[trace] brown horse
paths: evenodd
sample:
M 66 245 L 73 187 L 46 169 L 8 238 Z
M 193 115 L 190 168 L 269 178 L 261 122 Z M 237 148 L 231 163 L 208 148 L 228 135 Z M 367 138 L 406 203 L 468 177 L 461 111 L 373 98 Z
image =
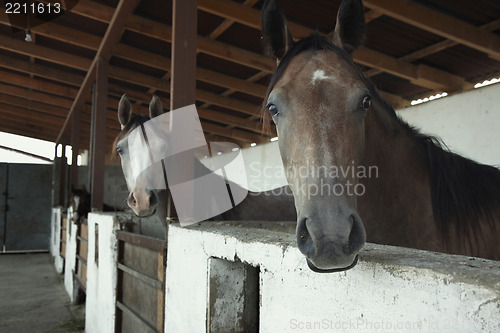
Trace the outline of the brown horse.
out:
M 294 43 L 288 28 L 285 17 L 275 0 L 268 0 L 264 5 L 262 13 L 263 41 L 269 53 L 277 59 L 278 65 L 268 88 L 265 115 L 272 118 L 277 128 L 281 155 L 294 196 L 298 219 L 296 232 L 299 250 L 306 256 L 310 268 L 321 273 L 348 269 L 354 266 L 365 241 L 500 260 L 500 171 L 493 167 L 479 164 L 450 152 L 435 138 L 420 133 L 397 117 L 392 107 L 382 100 L 374 86 L 353 63 L 352 52 L 361 46 L 364 36 L 364 9 L 361 0 L 344 0 L 340 7 L 332 41 L 315 34 Z
M 122 168 L 130 192 L 127 202 L 137 216 L 144 217 L 156 214 L 161 221 L 165 221 L 168 201 L 166 189 L 154 189 L 146 177 L 140 177 L 134 178 L 130 161 L 134 154 L 129 148 L 128 139 L 131 132 L 149 120 L 164 113 L 163 107 L 159 98 L 154 94 L 149 108 L 150 112 L 149 116 L 133 114 L 131 105 L 127 98 L 124 94 L 120 101 L 118 109 L 118 117 L 122 130 L 115 140 L 114 149 L 120 156 Z M 236 206 L 220 215 L 213 218 L 214 220 L 281 221 L 296 221 L 296 215 L 293 202 L 293 195 L 284 188 L 272 191 L 260 192 L 249 192 L 246 198 Z M 194 168 L 198 170 L 207 169 L 200 174 L 207 174 L 211 172 L 198 161 Z M 234 191 L 238 184 L 229 184 Z

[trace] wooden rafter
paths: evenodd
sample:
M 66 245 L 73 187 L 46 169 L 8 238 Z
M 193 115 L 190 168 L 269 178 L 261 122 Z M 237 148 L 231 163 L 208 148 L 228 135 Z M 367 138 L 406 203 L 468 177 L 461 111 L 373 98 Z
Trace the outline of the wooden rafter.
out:
M 476 27 L 470 24 L 455 18 L 430 9 L 411 1 L 405 0 L 364 0 L 364 4 L 369 8 L 374 9 L 386 15 L 388 15 L 401 21 L 467 46 L 485 53 L 497 60 L 500 60 L 500 36 L 491 33 Z
M 419 67 L 415 65 L 400 62 L 395 58 L 367 48 L 363 48 L 355 53 L 354 57 L 355 61 L 369 67 L 373 67 L 399 77 L 409 80 L 415 84 L 426 88 L 435 89 L 441 89 L 445 88 L 451 91 L 465 88 L 466 84 L 464 79 L 445 71 L 429 67 Z M 260 12 L 228 0 L 200 0 L 199 4 L 199 8 L 206 11 L 227 18 L 229 18 L 247 26 L 260 29 Z M 289 28 L 293 36 L 302 36 L 310 34 L 313 30 L 299 25 L 292 22 L 288 22 Z
M 83 103 L 85 97 L 89 91 L 96 74 L 97 63 L 103 59 L 109 59 L 112 51 L 118 43 L 124 30 L 125 19 L 133 12 L 140 0 L 121 0 L 118 5 L 115 11 L 94 59 L 91 65 L 87 67 L 88 71 L 86 76 L 70 110 L 56 141 L 57 145 L 64 134 L 66 127 L 70 120 L 73 112 L 77 108 Z

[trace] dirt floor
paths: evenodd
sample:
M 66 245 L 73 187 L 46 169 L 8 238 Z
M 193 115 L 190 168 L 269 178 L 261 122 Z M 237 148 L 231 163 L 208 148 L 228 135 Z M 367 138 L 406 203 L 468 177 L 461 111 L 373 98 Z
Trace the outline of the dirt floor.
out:
M 56 273 L 49 253 L 38 253 L 36 254 L 0 254 L 0 332 L 18 333 L 35 332 L 51 333 L 84 332 L 85 320 L 85 304 L 76 306 L 71 304 L 69 297 L 64 289 L 63 276 Z

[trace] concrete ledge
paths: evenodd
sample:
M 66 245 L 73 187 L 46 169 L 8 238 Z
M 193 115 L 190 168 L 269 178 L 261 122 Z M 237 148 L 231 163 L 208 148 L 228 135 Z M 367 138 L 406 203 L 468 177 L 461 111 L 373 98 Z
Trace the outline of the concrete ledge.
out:
M 249 228 L 217 222 L 205 222 L 199 225 L 183 228 L 174 224 L 170 227 L 167 274 L 166 331 L 206 331 L 208 296 L 211 292 L 207 274 L 210 257 L 245 263 L 258 268 L 260 272 L 260 292 L 259 327 L 261 332 L 319 331 L 364 331 L 451 332 L 497 332 L 500 328 L 500 262 L 401 248 L 368 244 L 362 252 L 357 266 L 352 270 L 340 273 L 320 274 L 310 271 L 303 256 L 296 247 L 295 235 L 290 233 Z M 232 331 L 231 322 L 226 329 Z

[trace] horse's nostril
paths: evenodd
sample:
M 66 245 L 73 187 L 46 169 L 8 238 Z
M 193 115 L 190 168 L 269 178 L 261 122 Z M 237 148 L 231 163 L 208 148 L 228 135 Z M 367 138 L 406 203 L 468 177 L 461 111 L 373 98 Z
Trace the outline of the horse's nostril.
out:
M 299 250 L 306 256 L 314 256 L 316 251 L 315 250 L 315 246 L 308 229 L 306 223 L 307 219 L 304 218 L 298 221 L 296 235 L 297 233 L 297 242 Z
M 351 230 L 349 236 L 347 250 L 348 254 L 354 254 L 359 252 L 364 245 L 366 241 L 366 236 L 365 231 L 360 218 L 355 215 L 351 215 L 350 220 L 351 218 L 352 225 Z
M 128 198 L 128 204 L 130 207 L 134 207 L 138 204 L 137 203 L 135 196 L 133 192 L 131 192 Z
M 151 207 L 156 207 L 154 206 L 158 205 L 159 201 L 157 194 L 155 192 L 151 192 L 149 200 L 150 206 Z

